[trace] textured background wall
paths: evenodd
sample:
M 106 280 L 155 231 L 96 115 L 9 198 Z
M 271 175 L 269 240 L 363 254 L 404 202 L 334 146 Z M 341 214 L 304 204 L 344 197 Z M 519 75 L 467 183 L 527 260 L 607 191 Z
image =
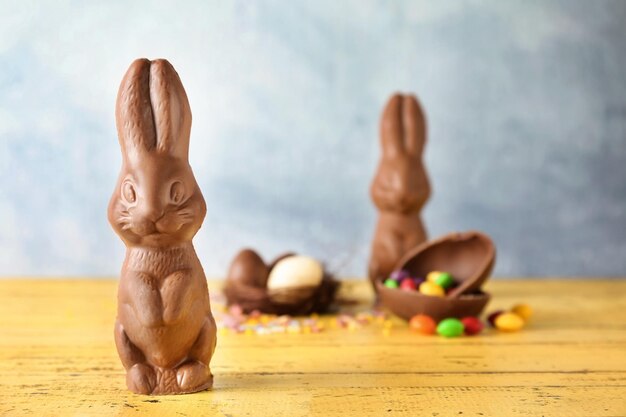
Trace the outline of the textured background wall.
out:
M 0 3 L 0 275 L 23 274 L 116 275 L 121 263 L 124 248 L 107 224 L 105 210 L 121 163 L 113 116 L 117 87 L 129 63 L 137 57 L 166 57 L 174 64 L 186 86 L 194 115 L 190 160 L 208 203 L 208 216 L 195 242 L 208 275 L 222 276 L 233 254 L 242 246 L 257 246 L 267 257 L 287 249 L 319 256 L 341 275 L 363 276 L 375 217 L 367 191 L 379 153 L 377 134 L 379 113 L 389 94 L 397 90 L 417 92 L 430 120 L 426 158 L 435 192 L 424 213 L 431 236 L 474 227 L 492 234 L 499 248 L 497 275 L 624 275 L 626 270 L 626 1 L 428 2 L 340 1 L 225 2 L 211 1 L 159 2 L 6 2 Z

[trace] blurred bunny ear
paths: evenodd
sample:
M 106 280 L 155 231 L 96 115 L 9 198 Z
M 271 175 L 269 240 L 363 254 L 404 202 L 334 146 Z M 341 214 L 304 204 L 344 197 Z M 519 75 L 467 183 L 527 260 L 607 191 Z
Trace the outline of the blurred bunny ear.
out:
M 139 154 L 155 147 L 156 141 L 152 109 L 150 102 L 150 61 L 146 59 L 137 59 L 131 64 L 122 81 L 119 88 L 116 105 L 116 122 L 120 144 L 124 158 L 134 158 Z
M 426 122 L 424 113 L 415 96 L 413 95 L 405 95 L 402 100 L 402 118 L 404 142 L 406 151 L 412 156 L 421 156 L 426 140 Z
M 403 132 L 402 114 L 401 110 L 402 106 L 402 96 L 399 94 L 394 94 L 389 100 L 383 112 L 381 122 L 381 140 L 383 155 L 390 156 L 396 156 L 404 153 Z
M 150 96 L 154 118 L 154 124 L 156 131 L 156 144 L 157 152 L 167 153 L 187 160 L 188 154 L 191 124 L 191 112 L 186 93 L 179 77 L 172 65 L 166 59 L 153 60 L 150 69 Z

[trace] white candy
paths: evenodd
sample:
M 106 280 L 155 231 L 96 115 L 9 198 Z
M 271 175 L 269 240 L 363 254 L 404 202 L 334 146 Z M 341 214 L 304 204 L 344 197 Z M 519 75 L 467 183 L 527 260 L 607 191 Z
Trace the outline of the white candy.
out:
M 323 276 L 323 268 L 320 262 L 308 256 L 290 256 L 280 261 L 274 266 L 270 272 L 267 283 L 268 290 L 284 289 L 288 288 L 307 287 L 316 287 L 321 283 Z

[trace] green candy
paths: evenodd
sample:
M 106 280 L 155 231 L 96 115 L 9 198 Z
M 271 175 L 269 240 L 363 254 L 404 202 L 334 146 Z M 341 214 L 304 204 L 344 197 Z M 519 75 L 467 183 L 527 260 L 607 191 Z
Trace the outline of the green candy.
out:
M 393 288 L 395 289 L 399 287 L 399 286 L 398 282 L 392 279 L 386 279 L 384 283 L 385 287 L 389 288 Z
M 464 326 L 462 322 L 455 318 L 448 318 L 441 321 L 438 325 L 436 329 L 437 333 L 442 336 L 447 337 L 457 337 L 463 334 L 464 330 Z
M 437 284 L 443 288 L 446 289 L 450 287 L 454 284 L 454 280 L 450 274 L 446 272 L 442 272 L 436 277 L 435 282 Z

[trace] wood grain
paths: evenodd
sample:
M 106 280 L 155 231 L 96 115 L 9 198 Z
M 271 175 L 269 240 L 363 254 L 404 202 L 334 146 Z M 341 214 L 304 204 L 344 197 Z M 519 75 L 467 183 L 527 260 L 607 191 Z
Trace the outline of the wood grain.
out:
M 169 416 L 218 415 L 231 416 L 380 415 L 433 416 L 626 416 L 626 280 L 519 280 L 493 281 L 487 285 L 495 298 L 488 309 L 506 308 L 517 302 L 528 302 L 536 311 L 531 323 L 523 332 L 507 334 L 490 330 L 478 337 L 449 339 L 412 334 L 403 322 L 395 319 L 389 335 L 377 324 L 352 331 L 329 328 L 321 334 L 239 335 L 221 333 L 212 366 L 215 377 L 214 390 L 191 395 L 160 397 L 140 397 L 125 391 L 123 371 L 113 345 L 112 328 L 115 316 L 116 280 L 67 280 L 0 279 L 0 416 Z M 371 298 L 369 286 L 364 282 L 347 281 L 341 296 L 360 300 L 351 310 L 368 309 Z M 219 283 L 211 282 L 212 293 L 218 293 Z

